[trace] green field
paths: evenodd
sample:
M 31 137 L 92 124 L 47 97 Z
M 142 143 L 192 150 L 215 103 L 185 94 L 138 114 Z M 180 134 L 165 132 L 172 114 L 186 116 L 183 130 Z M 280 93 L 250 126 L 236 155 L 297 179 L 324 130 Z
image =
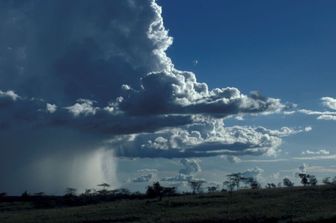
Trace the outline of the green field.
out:
M 315 187 L 300 187 L 288 188 L 253 190 L 244 190 L 237 192 L 231 194 L 227 192 L 193 195 L 188 195 L 169 197 L 165 197 L 161 200 L 157 199 L 151 199 L 121 200 L 93 205 L 74 207 L 68 207 L 45 209 L 36 209 L 28 202 L 4 202 L 0 203 L 0 223 L 18 222 L 33 223 L 45 222 L 56 223 L 73 223 L 77 222 L 86 223 L 92 222 L 97 223 L 120 222 L 163 222 L 167 223 L 172 222 L 182 222 L 186 223 L 197 222 L 336 222 L 336 187 L 326 186 L 317 186 Z

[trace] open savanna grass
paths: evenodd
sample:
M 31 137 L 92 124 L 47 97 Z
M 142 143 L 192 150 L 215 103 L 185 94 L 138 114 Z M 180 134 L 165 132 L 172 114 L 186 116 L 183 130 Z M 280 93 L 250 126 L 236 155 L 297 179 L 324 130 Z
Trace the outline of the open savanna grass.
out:
M 184 222 L 188 223 L 205 222 L 304 222 L 336 222 L 336 188 L 327 186 L 317 186 L 315 187 L 301 187 L 274 189 L 252 190 L 242 190 L 238 192 L 228 193 L 227 192 L 196 195 L 187 195 L 171 197 L 165 197 L 161 200 L 155 199 L 124 200 L 77 207 L 69 207 L 46 209 L 32 209 L 30 204 L 22 203 L 17 203 L 11 208 L 5 208 L 11 204 L 0 204 L 0 223 L 7 223 L 17 222 L 34 223 L 44 222 L 51 223 L 87 223 L 91 222 L 95 223 L 120 222 L 160 222 L 171 223 Z

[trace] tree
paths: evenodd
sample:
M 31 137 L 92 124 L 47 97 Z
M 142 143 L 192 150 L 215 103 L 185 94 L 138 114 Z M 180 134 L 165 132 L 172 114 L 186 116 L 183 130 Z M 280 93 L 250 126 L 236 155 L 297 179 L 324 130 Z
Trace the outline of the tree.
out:
M 299 173 L 298 175 L 301 180 L 301 183 L 305 186 L 309 185 L 313 186 L 317 185 L 318 182 L 315 176 L 313 175 L 303 173 Z
M 66 187 L 65 194 L 67 196 L 76 196 L 77 189 L 69 187 L 67 189 Z
M 332 183 L 330 180 L 331 177 L 327 177 L 323 179 L 322 182 L 323 184 L 327 185 L 331 185 Z
M 103 184 L 99 184 L 96 186 L 101 187 L 104 189 L 102 190 L 106 190 L 109 186 L 110 188 L 110 185 L 106 183 L 101 183 Z
M 283 181 L 283 185 L 286 187 L 293 187 L 294 185 L 294 184 L 290 179 L 286 178 L 284 178 Z
M 103 188 L 97 192 L 103 195 L 107 195 L 108 193 L 107 187 L 108 189 L 110 186 L 110 185 L 106 183 L 101 183 L 103 184 L 99 184 L 96 186 L 101 187 Z
M 85 189 L 85 192 L 82 194 L 85 196 L 91 196 L 92 194 L 92 189 Z
M 216 192 L 218 188 L 217 186 L 209 186 L 208 188 L 208 192 L 211 193 Z
M 318 182 L 315 176 L 313 175 L 309 175 L 309 184 L 312 186 L 316 186 Z
M 233 190 L 236 186 L 235 182 L 228 180 L 223 182 L 223 187 L 226 187 L 231 193 Z
M 249 185 L 251 189 L 260 189 L 260 187 L 261 187 L 259 183 L 255 178 L 251 177 L 246 177 L 248 178 L 241 178 L 245 184 Z
M 308 176 L 310 175 L 303 173 L 299 173 L 298 175 L 301 180 L 301 185 L 302 183 L 304 187 L 305 186 L 309 185 L 309 181 Z
M 336 185 L 336 177 L 334 177 L 331 181 L 331 177 L 327 177 L 323 179 L 322 182 L 323 184 L 328 185 Z
M 243 178 L 244 180 L 244 177 L 242 177 L 242 174 L 238 172 L 239 173 L 235 173 L 227 175 L 228 179 L 228 180 L 230 183 L 228 184 L 234 185 L 237 189 L 238 190 L 240 186 L 240 182 Z
M 201 192 L 201 186 L 203 185 L 204 181 L 202 180 L 192 180 L 188 182 L 193 192 L 194 195 L 196 192 L 199 193 Z
M 0 200 L 1 202 L 2 198 L 4 198 L 8 195 L 6 194 L 8 193 L 2 192 L 0 194 Z
M 154 182 L 152 186 L 148 186 L 147 189 L 146 194 L 147 196 L 152 198 L 155 197 L 160 197 L 160 201 L 161 200 L 163 193 L 164 188 L 161 186 L 159 182 Z
M 34 196 L 41 197 L 45 195 L 45 193 L 43 192 L 37 192 L 39 193 L 34 193 Z
M 266 189 L 267 188 L 271 189 L 272 188 L 276 188 L 276 185 L 273 183 L 267 183 Z
M 25 199 L 29 197 L 30 197 L 30 195 L 27 190 L 25 191 L 21 194 L 21 197 Z
M 176 193 L 176 188 L 174 187 L 163 187 L 163 192 L 162 190 L 163 195 L 169 195 L 167 196 L 171 195 L 175 195 Z

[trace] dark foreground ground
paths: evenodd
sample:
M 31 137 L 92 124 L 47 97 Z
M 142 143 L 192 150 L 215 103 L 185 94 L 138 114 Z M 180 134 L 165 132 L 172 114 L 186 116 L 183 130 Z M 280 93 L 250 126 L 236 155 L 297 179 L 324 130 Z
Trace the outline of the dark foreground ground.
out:
M 44 209 L 36 209 L 28 202 L 0 202 L 0 223 L 16 222 L 33 223 L 45 222 L 52 223 L 56 222 L 63 223 L 85 223 L 144 222 L 163 223 L 181 222 L 185 223 L 208 222 L 292 222 L 336 222 L 336 187 L 322 186 L 303 188 L 297 187 L 289 189 L 265 189 L 257 191 L 253 190 L 249 190 L 230 193 L 224 192 L 199 195 L 190 195 L 170 197 L 165 197 L 160 201 L 157 199 L 147 199 L 121 200 L 93 205 Z

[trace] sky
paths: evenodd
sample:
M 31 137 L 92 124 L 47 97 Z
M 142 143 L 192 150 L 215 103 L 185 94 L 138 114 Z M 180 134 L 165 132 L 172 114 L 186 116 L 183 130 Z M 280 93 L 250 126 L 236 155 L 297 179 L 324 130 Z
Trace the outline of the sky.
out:
M 285 176 L 297 183 L 296 173 L 303 172 L 314 174 L 319 178 L 336 175 L 336 140 L 333 133 L 336 129 L 336 93 L 334 88 L 336 67 L 333 61 L 336 51 L 334 1 L 265 1 L 195 0 L 191 1 L 163 0 L 70 1 L 61 0 L 53 1 L 29 0 L 15 1 L 5 0 L 0 3 L 0 179 L 0 190 L 16 195 L 25 191 L 61 194 L 66 187 L 74 187 L 81 191 L 107 181 L 113 189 L 122 187 L 142 191 L 152 182 L 159 181 L 166 185 L 175 186 L 181 191 L 188 190 L 188 180 L 202 180 L 208 185 L 221 185 L 228 173 L 239 172 L 256 178 L 263 184 L 270 182 L 279 183 Z

